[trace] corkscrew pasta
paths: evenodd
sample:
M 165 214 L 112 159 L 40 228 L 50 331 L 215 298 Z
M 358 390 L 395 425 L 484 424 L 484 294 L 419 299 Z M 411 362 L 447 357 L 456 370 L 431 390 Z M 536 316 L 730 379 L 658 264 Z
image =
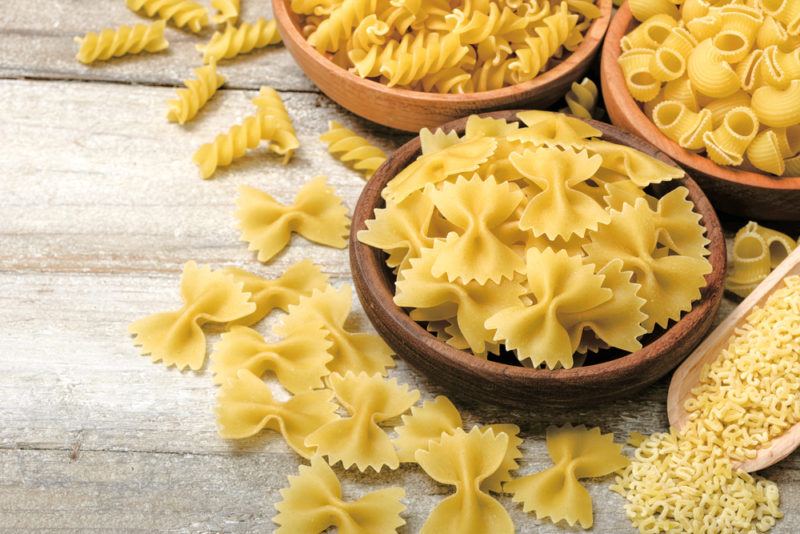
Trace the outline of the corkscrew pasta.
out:
M 143 52 L 155 53 L 166 49 L 169 44 L 164 37 L 165 21 L 157 21 L 151 24 L 141 24 L 105 29 L 98 33 L 90 32 L 82 37 L 76 37 L 75 41 L 80 47 L 75 59 L 85 64 L 90 64 L 96 61 L 102 61 L 128 54 L 137 54 Z
M 165 21 L 171 22 L 178 28 L 187 28 L 194 33 L 198 33 L 209 24 L 208 10 L 200 4 L 191 0 L 126 0 L 127 7 L 136 12 L 142 11 L 149 17 L 157 17 Z
M 652 0 L 632 0 L 629 4 L 633 14 L 641 23 L 622 38 L 619 64 L 629 91 L 658 129 L 682 148 L 704 154 L 716 164 L 760 171 L 775 176 L 792 176 L 800 174 L 800 49 L 797 18 L 795 2 L 782 1 L 724 2 Z
M 237 27 L 232 24 L 227 24 L 223 32 L 215 32 L 208 43 L 201 45 L 196 45 L 197 50 L 203 54 L 203 62 L 208 63 L 225 59 L 230 59 L 242 54 L 246 54 L 256 49 L 280 43 L 281 38 L 274 20 L 267 20 L 260 17 L 255 23 L 244 23 Z
M 330 121 L 328 131 L 320 136 L 320 140 L 327 144 L 329 152 L 345 163 L 350 164 L 356 170 L 361 171 L 366 179 L 371 178 L 374 173 L 386 160 L 386 154 L 379 148 L 373 145 L 366 139 L 335 121 Z
M 358 75 L 390 86 L 429 92 L 462 93 L 492 90 L 533 79 L 579 46 L 592 22 L 602 14 L 593 0 L 537 0 L 530 2 L 498 2 L 486 0 L 459 0 L 453 3 L 440 0 L 426 2 L 397 0 L 386 3 L 369 0 L 292 0 L 291 9 L 301 17 L 301 25 L 309 43 L 337 65 Z
M 167 120 L 184 124 L 193 119 L 201 108 L 209 101 L 226 80 L 224 76 L 217 74 L 216 63 L 212 63 L 194 70 L 196 79 L 184 81 L 185 88 L 178 89 L 177 98 L 169 101 L 168 105 Z

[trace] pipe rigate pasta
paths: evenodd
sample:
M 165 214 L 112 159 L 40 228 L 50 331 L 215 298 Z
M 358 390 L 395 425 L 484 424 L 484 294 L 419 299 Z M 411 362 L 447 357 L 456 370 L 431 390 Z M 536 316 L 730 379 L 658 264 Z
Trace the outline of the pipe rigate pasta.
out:
M 211 0 L 210 5 L 218 12 L 210 19 L 214 24 L 235 23 L 239 16 L 240 10 L 240 0 Z
M 337 405 L 333 401 L 333 391 L 326 389 L 307 391 L 291 396 L 285 403 L 276 399 L 267 384 L 247 369 L 240 369 L 234 377 L 227 380 L 218 391 L 215 411 L 217 419 L 219 435 L 225 439 L 244 439 L 255 435 L 266 429 L 281 433 L 287 444 L 302 457 L 309 458 L 313 456 L 315 449 L 305 444 L 306 437 L 322 426 L 340 418 L 336 413 Z
M 651 66 L 654 60 L 655 52 L 654 50 L 643 48 L 635 48 L 622 53 L 619 57 L 619 65 L 622 71 L 627 86 L 633 98 L 640 102 L 648 102 L 656 98 L 660 90 L 660 82 L 655 78 L 651 72 Z
M 791 82 L 788 88 L 783 90 L 769 86 L 762 86 L 754 91 L 751 102 L 752 108 L 759 120 L 767 126 L 774 127 L 788 127 L 800 124 L 800 78 Z
M 755 113 L 749 107 L 739 107 L 732 109 L 726 113 L 720 125 L 715 129 L 704 134 L 703 139 L 708 156 L 714 162 L 726 165 L 740 165 L 744 158 L 745 151 L 756 135 L 759 128 L 759 122 Z
M 266 192 L 247 186 L 240 187 L 236 214 L 241 232 L 241 239 L 249 244 L 249 250 L 257 251 L 258 261 L 268 262 L 284 248 L 288 245 L 293 233 L 299 234 L 310 241 L 335 248 L 345 248 L 347 244 L 347 236 L 350 223 L 346 207 L 342 205 L 342 201 L 327 184 L 325 177 L 321 176 L 312 180 L 300 188 L 292 204 L 282 205 Z
M 224 32 L 215 32 L 207 44 L 196 45 L 197 50 L 203 54 L 203 62 L 208 63 L 225 59 L 231 59 L 241 54 L 245 54 L 257 49 L 280 43 L 281 38 L 274 20 L 259 18 L 255 23 L 244 23 L 237 27 L 232 24 L 227 24 Z
M 205 7 L 191 0 L 126 0 L 126 4 L 128 8 L 135 12 L 143 11 L 149 17 L 157 17 L 165 21 L 171 21 L 176 27 L 181 28 L 187 27 L 191 32 L 198 33 L 209 23 L 208 12 Z
M 167 120 L 184 124 L 193 119 L 197 113 L 226 81 L 225 77 L 217 73 L 216 64 L 212 62 L 211 64 L 198 68 L 194 71 L 196 78 L 184 81 L 185 88 L 177 89 L 177 98 L 169 101 L 168 105 Z
M 405 522 L 400 515 L 406 509 L 401 500 L 405 497 L 405 489 L 398 487 L 387 488 L 371 492 L 353 501 L 343 500 L 341 485 L 334 472 L 320 456 L 315 456 L 310 459 L 310 466 L 301 465 L 297 476 L 288 476 L 289 486 L 280 491 L 281 499 L 274 506 L 279 513 L 272 520 L 279 526 L 275 534 L 323 533 L 333 526 L 339 534 L 394 534 Z
M 373 145 L 366 139 L 335 121 L 330 121 L 328 131 L 320 136 L 320 140 L 327 144 L 329 152 L 334 155 L 343 162 L 350 164 L 354 169 L 363 173 L 366 179 L 371 178 L 374 173 L 386 160 L 386 154 L 379 148 Z
M 548 453 L 554 465 L 544 471 L 517 478 L 505 483 L 503 487 L 504 491 L 512 494 L 512 501 L 522 503 L 524 512 L 535 512 L 537 519 L 550 518 L 555 524 L 564 519 L 571 527 L 577 523 L 586 530 L 593 526 L 593 510 L 591 496 L 578 479 L 585 478 L 595 478 L 605 476 L 625 468 L 631 462 L 622 454 L 622 445 L 614 443 L 614 434 L 602 434 L 599 428 L 587 429 L 583 426 L 567 425 L 561 428 L 553 427 L 547 428 L 546 439 Z
M 275 333 L 284 337 L 289 335 L 294 331 L 319 325 L 327 332 L 327 339 L 333 343 L 329 350 L 333 358 L 326 366 L 333 372 L 345 373 L 349 370 L 371 374 L 386 375 L 388 367 L 394 367 L 393 352 L 379 335 L 368 333 L 355 333 L 348 330 L 344 326 L 350 312 L 352 293 L 350 286 L 343 286 L 339 290 L 329 286 L 324 290 L 316 290 L 309 296 L 301 298 L 298 304 L 289 306 L 288 313 L 274 329 Z
M 164 37 L 165 21 L 157 21 L 151 24 L 138 24 L 131 26 L 122 26 L 115 28 L 104 29 L 98 33 L 90 32 L 81 37 L 76 37 L 75 41 L 80 47 L 75 59 L 85 64 L 90 64 L 99 60 L 105 60 L 130 54 L 137 54 L 143 52 L 155 53 L 166 49 L 169 44 Z
M 128 331 L 135 336 L 134 344 L 140 347 L 140 352 L 144 355 L 149 355 L 153 362 L 163 361 L 167 366 L 175 365 L 179 369 L 189 368 L 199 371 L 206 359 L 206 338 L 201 326 L 206 323 L 229 323 L 252 313 L 256 307 L 249 299 L 251 295 L 243 290 L 243 284 L 221 271 L 213 271 L 207 266 L 199 267 L 194 261 L 185 263 L 180 283 L 180 289 L 183 305 L 178 311 L 157 313 L 136 321 L 129 326 Z
M 305 442 L 307 446 L 316 448 L 319 455 L 326 456 L 331 466 L 341 461 L 344 468 L 348 469 L 354 464 L 362 472 L 371 467 L 379 473 L 384 465 L 391 469 L 396 469 L 400 466 L 397 453 L 389 437 L 379 424 L 402 415 L 416 403 L 420 394 L 418 390 L 409 390 L 408 385 L 398 385 L 396 379 L 386 380 L 380 374 L 368 375 L 362 372 L 358 374 L 348 371 L 344 376 L 337 373 L 332 374 L 328 380 L 340 404 L 346 409 L 350 416 L 331 421 L 307 436 Z
M 741 297 L 745 297 L 793 250 L 799 245 L 796 241 L 784 233 L 761 226 L 755 222 L 750 221 L 737 232 L 733 240 L 731 266 L 725 281 L 725 289 Z
M 712 114 L 707 108 L 698 113 L 688 109 L 684 103 L 673 100 L 665 100 L 654 107 L 652 114 L 652 119 L 655 125 L 668 137 L 684 148 L 692 150 L 699 150 L 705 146 L 704 135 L 712 130 L 713 125 Z

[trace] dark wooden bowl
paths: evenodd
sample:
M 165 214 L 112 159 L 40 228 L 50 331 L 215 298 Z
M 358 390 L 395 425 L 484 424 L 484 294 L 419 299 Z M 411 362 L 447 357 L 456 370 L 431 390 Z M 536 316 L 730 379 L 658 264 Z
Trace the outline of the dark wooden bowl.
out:
M 556 65 L 530 81 L 495 90 L 466 94 L 441 94 L 393 88 L 372 80 L 364 79 L 334 64 L 310 45 L 300 31 L 299 18 L 289 7 L 289 0 L 272 0 L 274 16 L 285 46 L 308 77 L 330 98 L 348 110 L 371 121 L 393 128 L 417 133 L 422 127 L 431 127 L 473 113 L 526 106 L 544 108 L 563 98 L 573 82 L 582 78 L 599 50 L 611 16 L 612 0 L 598 0 L 602 16 L 593 21 L 579 47 Z
M 747 170 L 718 165 L 705 156 L 688 151 L 664 135 L 643 112 L 628 91 L 617 59 L 621 53 L 621 38 L 638 24 L 626 2 L 616 13 L 606 36 L 601 58 L 601 85 L 606 109 L 613 124 L 621 127 L 647 140 L 688 170 L 718 210 L 738 216 L 762 220 L 800 221 L 800 177 L 777 177 Z
M 713 271 L 706 277 L 707 285 L 691 310 L 664 332 L 650 336 L 645 346 L 636 352 L 605 361 L 598 354 L 599 363 L 566 370 L 540 370 L 490 361 L 456 349 L 439 340 L 394 303 L 394 274 L 385 266 L 385 253 L 358 241 L 356 236 L 376 209 L 385 206 L 380 193 L 389 180 L 414 160 L 420 153 L 420 140 L 415 138 L 398 149 L 378 170 L 366 185 L 355 208 L 350 239 L 350 260 L 353 279 L 364 310 L 378 332 L 398 354 L 433 380 L 441 383 L 456 394 L 462 394 L 488 402 L 530 409 L 541 405 L 563 407 L 595 403 L 629 395 L 651 384 L 677 366 L 702 339 L 711 326 L 721 301 L 726 265 L 725 242 L 718 219 L 708 200 L 693 179 L 688 176 L 663 184 L 655 193 L 661 194 L 678 185 L 686 186 L 709 236 Z M 587 121 L 603 133 L 603 139 L 633 147 L 674 165 L 673 161 L 651 145 L 613 126 L 595 121 Z M 464 133 L 465 118 L 442 125 L 444 129 Z M 516 110 L 483 114 L 508 120 L 516 120 Z

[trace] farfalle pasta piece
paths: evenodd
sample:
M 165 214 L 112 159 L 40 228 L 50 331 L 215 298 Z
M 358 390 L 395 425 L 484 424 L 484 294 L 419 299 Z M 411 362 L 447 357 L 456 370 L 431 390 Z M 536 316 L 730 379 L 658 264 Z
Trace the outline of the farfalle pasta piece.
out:
M 211 0 L 210 4 L 217 12 L 211 19 L 212 22 L 216 24 L 235 23 L 239 16 L 240 10 L 240 0 Z
M 593 523 L 592 497 L 578 479 L 605 476 L 620 470 L 628 465 L 629 461 L 622 453 L 622 445 L 615 443 L 613 434 L 602 434 L 599 428 L 587 429 L 583 426 L 573 427 L 568 425 L 560 428 L 550 427 L 547 431 L 546 441 L 549 455 L 555 465 L 545 471 L 521 477 L 504 484 L 504 491 L 511 493 L 513 502 L 522 502 L 525 513 L 533 511 L 538 519 L 550 518 L 555 524 L 564 519 L 572 526 L 578 522 L 583 529 L 591 528 Z
M 590 328 L 602 340 L 625 350 L 632 351 L 641 347 L 638 337 L 645 333 L 640 323 L 647 317 L 641 311 L 644 301 L 637 296 L 638 286 L 630 281 L 630 275 L 621 273 L 621 262 L 615 262 L 607 266 L 605 271 L 595 272 L 595 265 L 583 263 L 581 257 L 568 255 L 565 251 L 554 252 L 550 247 L 542 251 L 532 248 L 527 250 L 527 283 L 534 300 L 533 305 L 526 305 L 522 302 L 499 311 L 486 320 L 486 327 L 496 331 L 494 339 L 504 343 L 507 349 L 515 350 L 519 360 L 530 360 L 533 366 L 544 364 L 551 369 L 559 365 L 570 369 L 573 365 L 573 355 L 579 346 L 584 328 Z
M 277 30 L 276 21 L 259 18 L 253 23 L 244 22 L 238 27 L 228 23 L 223 32 L 215 32 L 208 43 L 201 45 L 196 45 L 197 50 L 203 54 L 203 63 L 217 62 L 223 59 L 230 59 L 242 54 L 246 54 L 254 50 L 280 43 L 281 37 Z
M 258 252 L 258 261 L 267 262 L 289 244 L 292 233 L 298 233 L 310 241 L 335 248 L 345 248 L 347 244 L 347 236 L 349 224 L 346 207 L 342 205 L 342 201 L 327 184 L 325 177 L 320 176 L 307 183 L 298 192 L 292 205 L 282 205 L 267 193 L 248 186 L 241 186 L 237 204 L 238 208 L 236 214 L 242 234 L 241 239 L 249 243 L 249 249 Z
M 374 218 L 367 220 L 365 224 L 368 229 L 359 231 L 357 236 L 359 241 L 373 247 L 381 249 L 388 254 L 386 262 L 389 267 L 402 269 L 408 266 L 409 259 L 417 257 L 422 249 L 432 246 L 433 241 L 429 234 L 434 209 L 434 205 L 429 196 L 421 191 L 416 191 L 401 202 L 387 201 L 385 208 L 379 208 L 374 210 Z
M 292 393 L 297 393 L 323 387 L 322 378 L 330 373 L 325 365 L 333 358 L 328 351 L 332 344 L 326 337 L 327 333 L 320 325 L 311 325 L 301 330 L 294 330 L 287 333 L 285 337 L 274 343 L 269 343 L 256 331 L 250 328 L 241 326 L 233 326 L 230 331 L 222 335 L 211 356 L 211 369 L 216 384 L 225 384 L 229 378 L 236 377 L 239 369 L 247 369 L 259 378 L 267 372 L 273 372 L 281 385 Z
M 599 90 L 593 80 L 585 78 L 579 83 L 574 81 L 565 97 L 567 108 L 560 110 L 564 113 L 570 113 L 582 119 L 592 119 L 596 109 Z
M 272 519 L 279 527 L 275 534 L 321 533 L 333 526 L 339 534 L 394 534 L 405 522 L 400 515 L 406 509 L 401 500 L 405 497 L 404 488 L 394 487 L 371 492 L 353 501 L 343 500 L 341 485 L 334 472 L 320 456 L 313 456 L 310 461 L 310 466 L 300 465 L 298 476 L 288 476 L 289 487 L 280 490 L 281 500 L 274 505 L 279 513 Z
M 219 428 L 219 435 L 225 439 L 244 439 L 255 435 L 265 429 L 280 432 L 289 446 L 304 458 L 310 458 L 314 453 L 314 447 L 305 444 L 306 437 L 322 426 L 340 418 L 336 413 L 337 406 L 333 401 L 333 391 L 326 389 L 307 391 L 295 395 L 285 402 L 281 402 L 275 399 L 266 383 L 246 369 L 240 369 L 235 378 L 231 378 L 219 389 L 215 411 Z
M 670 320 L 678 320 L 682 312 L 690 311 L 693 301 L 701 296 L 700 290 L 705 286 L 705 276 L 711 272 L 711 264 L 706 258 L 660 253 L 658 249 L 657 215 L 649 206 L 645 199 L 638 199 L 634 205 L 624 205 L 621 211 L 612 212 L 611 221 L 590 234 L 591 242 L 583 246 L 589 261 L 599 265 L 605 265 L 616 258 L 623 262 L 624 270 L 633 272 L 633 281 L 641 286 L 638 295 L 646 300 L 642 310 L 649 316 L 643 324 L 649 333 L 658 325 L 665 328 Z
M 196 79 L 184 80 L 185 88 L 177 89 L 177 98 L 169 101 L 168 105 L 167 120 L 183 124 L 193 119 L 197 113 L 226 81 L 225 77 L 217 73 L 216 64 L 212 63 L 194 70 Z
M 516 280 L 503 279 L 499 284 L 488 282 L 482 285 L 475 282 L 464 284 L 448 281 L 446 277 L 437 277 L 432 274 L 432 268 L 445 246 L 445 240 L 436 240 L 432 248 L 422 250 L 419 258 L 411 259 L 410 266 L 399 273 L 394 301 L 399 306 L 417 308 L 410 313 L 414 320 L 427 320 L 446 319 L 455 316 L 459 329 L 469 344 L 471 350 L 477 354 L 483 353 L 486 349 L 486 342 L 492 340 L 492 331 L 483 325 L 488 317 L 500 310 L 521 302 L 520 298 L 527 290 Z M 425 309 L 443 312 L 443 318 L 436 315 L 425 318 Z
M 249 326 L 261 320 L 276 308 L 287 312 L 290 305 L 297 304 L 302 296 L 310 296 L 313 290 L 325 288 L 328 282 L 328 276 L 322 273 L 319 267 L 309 260 L 304 260 L 290 266 L 280 277 L 273 279 L 267 279 L 242 269 L 231 267 L 223 269 L 225 273 L 230 275 L 243 284 L 244 291 L 251 294 L 250 300 L 257 306 L 252 314 L 232 322 L 232 324 Z
M 549 239 L 561 238 L 568 239 L 573 235 L 583 237 L 588 229 L 596 229 L 598 224 L 608 222 L 608 214 L 599 203 L 577 187 L 593 177 L 602 164 L 603 158 L 598 155 L 591 156 L 585 151 L 578 152 L 570 148 L 563 150 L 557 148 L 541 147 L 533 151 L 518 152 L 511 155 L 509 160 L 524 178 L 537 186 L 541 191 L 530 198 L 521 217 L 519 225 L 523 230 L 531 230 L 538 236 L 543 234 Z
M 590 140 L 585 143 L 585 147 L 603 158 L 602 167 L 609 170 L 625 175 L 637 185 L 641 187 L 674 179 L 681 178 L 685 175 L 684 171 L 678 168 L 630 147 L 625 146 L 600 140 Z
M 517 118 L 525 124 L 526 128 L 519 129 L 516 133 L 511 133 L 506 137 L 511 141 L 519 141 L 532 144 L 537 146 L 541 145 L 564 148 L 573 147 L 582 147 L 590 138 L 602 136 L 602 132 L 582 120 L 559 113 L 536 110 L 528 110 L 517 113 Z
M 176 27 L 181 28 L 187 27 L 191 32 L 198 33 L 209 24 L 208 12 L 205 7 L 192 0 L 126 0 L 126 4 L 128 8 L 135 12 L 143 11 L 149 17 L 157 17 L 165 21 L 171 21 Z
M 316 448 L 319 454 L 327 457 L 331 466 L 341 461 L 346 470 L 354 464 L 362 472 L 371 466 L 377 473 L 385 466 L 395 470 L 399 465 L 399 458 L 389 437 L 378 424 L 399 416 L 408 410 L 419 398 L 419 391 L 415 390 L 410 391 L 407 385 L 398 385 L 396 379 L 386 380 L 377 373 L 370 376 L 363 372 L 358 374 L 349 371 L 343 376 L 335 372 L 330 376 L 329 383 L 341 405 L 346 409 L 350 416 L 333 421 L 320 427 L 307 437 L 305 442 L 307 446 Z
M 328 364 L 329 370 L 342 374 L 348 371 L 387 374 L 387 367 L 394 367 L 393 352 L 380 337 L 374 334 L 349 332 L 344 326 L 352 304 L 351 287 L 346 285 L 338 289 L 329 286 L 324 290 L 314 290 L 311 296 L 301 298 L 298 304 L 290 306 L 288 314 L 275 329 L 276 333 L 284 336 L 293 331 L 319 324 L 327 333 L 327 337 L 334 345 L 329 349 L 333 358 Z
M 153 362 L 163 361 L 167 366 L 175 365 L 179 369 L 190 368 L 198 371 L 206 360 L 206 339 L 201 327 L 205 323 L 227 323 L 248 315 L 254 311 L 256 305 L 249 301 L 250 294 L 243 290 L 243 284 L 220 271 L 213 271 L 207 266 L 199 267 L 194 261 L 185 263 L 180 284 L 183 306 L 175 312 L 158 313 L 136 321 L 129 326 L 129 332 L 135 336 L 134 344 L 141 347 L 140 350 L 143 355 L 149 354 Z
M 77 60 L 85 64 L 90 64 L 98 60 L 102 61 L 128 54 L 137 54 L 143 52 L 155 53 L 166 49 L 170 45 L 164 37 L 165 21 L 157 21 L 151 24 L 140 24 L 104 29 L 98 33 L 90 32 L 81 37 L 76 37 L 75 41 L 79 46 L 79 50 L 76 56 Z
M 498 184 L 492 176 L 483 181 L 477 174 L 468 180 L 461 176 L 453 183 L 444 183 L 440 190 L 428 185 L 425 193 L 447 221 L 456 227 L 457 231 L 449 234 L 432 267 L 432 274 L 436 277 L 446 276 L 449 281 L 459 280 L 465 284 L 473 280 L 482 285 L 488 280 L 498 284 L 502 278 L 512 278 L 515 272 L 523 272 L 524 262 L 518 253 L 506 244 L 498 234 L 501 225 L 508 221 L 524 198 L 524 194 L 517 186 L 507 182 Z
M 438 441 L 431 442 L 428 450 L 418 450 L 415 454 L 416 461 L 431 478 L 440 483 L 456 486 L 455 493 L 441 501 L 432 511 L 421 530 L 421 534 L 437 534 L 443 532 L 457 532 L 461 534 L 483 534 L 490 532 L 497 534 L 507 534 L 515 532 L 513 522 L 504 507 L 481 488 L 482 483 L 496 471 L 502 463 L 508 446 L 508 436 L 504 433 L 497 434 L 490 428 L 483 430 L 475 427 L 468 433 L 459 428 L 452 434 L 443 434 Z
M 354 169 L 363 173 L 366 179 L 371 178 L 374 173 L 386 160 L 386 154 L 379 148 L 373 145 L 366 139 L 335 121 L 330 121 L 328 131 L 320 136 L 320 140 L 327 144 L 329 152 L 345 163 L 350 164 Z
M 705 234 L 705 229 L 701 223 L 702 216 L 694 211 L 694 205 L 688 197 L 689 191 L 684 186 L 680 186 L 658 199 L 656 207 L 656 224 L 658 235 L 658 242 L 678 254 L 698 258 L 710 255 L 709 247 L 710 241 Z M 634 205 L 635 201 L 629 204 Z
M 422 128 L 419 133 L 421 149 L 422 155 L 429 155 L 441 151 L 448 147 L 456 144 L 460 142 L 460 137 L 456 131 L 452 130 L 445 132 L 440 128 L 432 132 L 427 128 Z

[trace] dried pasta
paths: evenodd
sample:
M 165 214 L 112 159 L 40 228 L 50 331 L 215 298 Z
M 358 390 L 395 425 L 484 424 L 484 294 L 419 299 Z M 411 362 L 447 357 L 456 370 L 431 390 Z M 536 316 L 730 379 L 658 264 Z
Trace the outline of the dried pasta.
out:
M 579 46 L 592 23 L 601 13 L 594 0 L 544 0 L 532 2 L 459 1 L 452 3 L 441 0 L 426 2 L 403 0 L 380 2 L 372 0 L 293 0 L 290 7 L 300 18 L 300 25 L 310 45 L 340 68 L 347 69 L 361 77 L 395 87 L 420 91 L 446 93 L 466 93 L 492 90 L 533 79 Z
M 371 492 L 354 501 L 343 500 L 341 484 L 333 471 L 320 456 L 315 456 L 310 459 L 310 466 L 300 465 L 298 475 L 288 477 L 289 487 L 280 491 L 281 500 L 274 505 L 278 513 L 272 520 L 278 525 L 277 534 L 321 533 L 334 526 L 340 534 L 394 534 L 405 522 L 400 515 L 406 509 L 401 500 L 405 497 L 404 488 L 394 487 Z
M 178 28 L 186 28 L 195 33 L 199 32 L 209 24 L 209 20 L 208 13 L 205 7 L 192 0 L 126 0 L 127 7 L 133 11 L 137 12 L 142 11 L 149 17 L 157 17 L 165 21 L 171 22 Z
M 203 62 L 208 63 L 236 57 L 241 54 L 246 54 L 254 50 L 280 43 L 281 38 L 274 20 L 259 18 L 253 23 L 243 22 L 237 27 L 232 24 L 227 24 L 225 30 L 221 32 L 215 32 L 208 43 L 195 46 L 203 55 Z
M 252 101 L 258 110 L 258 114 L 262 117 L 262 139 L 269 142 L 269 150 L 283 157 L 283 163 L 288 164 L 299 144 L 292 121 L 279 94 L 272 87 L 262 86 L 258 94 Z
M 302 457 L 309 458 L 313 456 L 315 448 L 305 444 L 305 438 L 317 429 L 330 422 L 340 418 L 336 413 L 337 406 L 333 401 L 333 391 L 326 389 L 307 391 L 294 395 L 285 402 L 276 400 L 267 384 L 247 369 L 240 369 L 234 378 L 229 378 L 218 391 L 216 413 L 220 436 L 226 439 L 243 439 L 253 436 L 266 429 L 281 433 L 287 444 Z
M 398 385 L 395 379 L 387 380 L 377 373 L 370 376 L 362 372 L 358 374 L 349 371 L 343 376 L 335 372 L 330 376 L 329 383 L 339 401 L 351 416 L 329 422 L 308 435 L 305 442 L 307 446 L 315 447 L 319 454 L 327 457 L 330 464 L 334 465 L 341 460 L 344 469 L 349 469 L 354 463 L 361 472 L 370 467 L 379 473 L 383 466 L 396 470 L 399 466 L 399 458 L 389 437 L 379 425 L 406 412 L 419 398 L 419 390 L 410 390 L 407 385 Z
M 166 49 L 169 44 L 164 37 L 165 22 L 157 21 L 151 24 L 141 24 L 105 29 L 98 33 L 90 32 L 81 37 L 76 37 L 75 41 L 80 47 L 75 59 L 85 64 L 90 64 L 96 61 L 102 61 L 128 54 L 137 54 L 143 52 L 155 53 Z
M 733 241 L 731 266 L 725 281 L 725 289 L 741 297 L 745 297 L 793 250 L 798 246 L 797 242 L 786 234 L 761 226 L 757 222 L 750 221 L 736 233 Z
M 167 120 L 184 124 L 193 119 L 199 111 L 225 82 L 225 77 L 217 73 L 216 64 L 212 62 L 211 64 L 198 68 L 194 71 L 196 78 L 184 81 L 185 88 L 177 89 L 177 98 L 169 101 L 168 105 Z
M 504 491 L 512 494 L 512 501 L 522 503 L 525 512 L 533 511 L 538 519 L 550 518 L 555 524 L 564 519 L 572 526 L 578 523 L 584 529 L 591 528 L 593 523 L 592 498 L 578 479 L 601 477 L 623 469 L 630 463 L 622 453 L 622 445 L 615 444 L 613 434 L 602 434 L 599 428 L 587 429 L 583 426 L 567 425 L 561 428 L 553 427 L 547 428 L 546 439 L 548 453 L 554 464 L 551 468 L 541 472 L 517 478 L 504 484 Z
M 564 113 L 570 113 L 582 119 L 592 119 L 597 113 L 597 103 L 599 91 L 594 81 L 588 78 L 584 78 L 580 83 L 573 82 L 569 91 L 565 96 L 567 107 L 560 111 Z
M 211 21 L 216 24 L 231 23 L 235 23 L 239 16 L 240 12 L 240 0 L 210 0 L 211 7 L 215 9 L 217 13 L 211 17 Z
M 292 205 L 283 205 L 267 193 L 248 186 L 241 186 L 236 212 L 242 240 L 249 243 L 249 249 L 257 252 L 258 261 L 268 262 L 284 248 L 288 245 L 292 234 L 296 233 L 313 242 L 336 248 L 345 248 L 347 244 L 346 240 L 349 224 L 346 207 L 327 184 L 325 177 L 317 177 L 303 186 L 298 192 Z
M 366 139 L 335 121 L 330 121 L 328 131 L 319 138 L 327 144 L 329 152 L 345 163 L 352 165 L 354 169 L 363 173 L 366 179 L 371 178 L 374 173 L 386 160 L 386 155 L 381 149 L 373 145 Z
M 633 14 L 641 23 L 620 40 L 623 51 L 619 58 L 620 67 L 632 97 L 642 103 L 644 112 L 664 135 L 685 149 L 703 153 L 716 164 L 757 170 L 775 176 L 792 176 L 799 173 L 800 143 L 795 138 L 789 143 L 784 135 L 786 129 L 800 129 L 800 57 L 797 53 L 800 37 L 793 29 L 798 23 L 788 1 L 710 2 L 703 0 L 687 0 L 682 2 L 638 0 L 630 3 Z
M 167 366 L 175 365 L 179 369 L 189 368 L 199 371 L 206 359 L 206 338 L 201 326 L 206 323 L 228 323 L 253 313 L 255 306 L 250 300 L 250 294 L 244 291 L 243 284 L 221 271 L 213 271 L 207 266 L 199 267 L 194 261 L 185 263 L 181 278 L 180 287 L 183 305 L 178 311 L 157 313 L 136 321 L 129 326 L 129 332 L 135 336 L 134 344 L 140 347 L 142 355 L 149 355 L 153 362 L 163 361 Z

